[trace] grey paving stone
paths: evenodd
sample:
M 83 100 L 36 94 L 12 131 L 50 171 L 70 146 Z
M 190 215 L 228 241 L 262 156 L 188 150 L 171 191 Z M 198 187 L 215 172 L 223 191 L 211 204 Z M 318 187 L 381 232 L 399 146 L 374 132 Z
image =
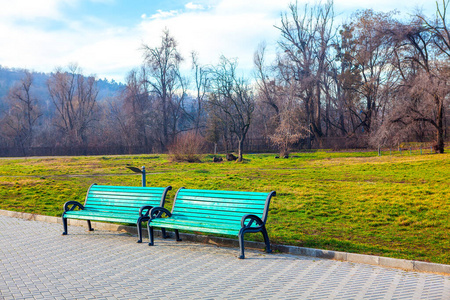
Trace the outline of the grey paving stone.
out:
M 158 239 L 155 247 L 149 247 L 146 243 L 136 244 L 136 236 L 125 233 L 99 230 L 87 232 L 85 227 L 70 226 L 68 236 L 61 236 L 62 224 L 0 216 L 0 299 L 239 299 L 446 299 L 450 299 L 450 276 L 393 269 L 353 262 L 346 262 L 284 254 L 266 254 L 260 251 L 246 250 L 246 260 L 237 259 L 237 249 L 187 242 L 176 242 L 172 239 Z M 362 261 L 373 258 L 357 256 Z M 411 268 L 407 265 L 401 267 Z

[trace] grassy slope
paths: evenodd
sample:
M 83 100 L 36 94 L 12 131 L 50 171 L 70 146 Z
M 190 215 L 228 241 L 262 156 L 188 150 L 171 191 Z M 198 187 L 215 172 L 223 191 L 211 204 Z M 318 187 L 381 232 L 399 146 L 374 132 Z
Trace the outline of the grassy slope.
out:
M 277 190 L 277 195 L 271 204 L 268 222 L 269 234 L 273 243 L 277 243 L 420 260 L 450 264 L 450 155 L 417 155 L 378 156 L 374 153 L 316 153 L 297 153 L 290 159 L 274 159 L 273 155 L 247 155 L 245 163 L 170 163 L 164 155 L 51 158 L 23 159 L 0 159 L 0 209 L 14 210 L 56 216 L 61 215 L 63 203 L 69 200 L 83 201 L 87 189 L 91 183 L 122 185 L 140 185 L 140 178 L 124 168 L 128 165 L 139 166 L 145 165 L 148 173 L 148 185 L 159 186 L 173 185 L 174 189 L 170 194 L 166 207 L 170 207 L 176 190 L 182 186 L 190 188 L 263 191 Z M 260 234 L 247 236 L 261 241 Z M 209 156 L 204 161 L 212 161 Z

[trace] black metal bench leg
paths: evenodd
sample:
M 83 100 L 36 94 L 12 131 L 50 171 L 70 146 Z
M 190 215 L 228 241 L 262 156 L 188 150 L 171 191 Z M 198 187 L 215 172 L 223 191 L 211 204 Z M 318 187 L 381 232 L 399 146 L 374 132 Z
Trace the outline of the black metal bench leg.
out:
M 240 253 L 238 258 L 241 259 L 245 259 L 244 248 L 244 232 L 241 230 L 239 233 L 238 237 L 239 241 Z
M 266 251 L 267 253 L 271 253 L 272 251 L 270 247 L 270 243 L 267 231 L 265 227 L 266 226 L 263 226 L 262 231 L 261 231 L 263 235 L 265 244 L 266 244 Z
M 163 239 L 165 239 L 169 237 L 166 233 L 165 228 L 161 228 L 162 236 Z
M 89 220 L 87 220 L 89 231 L 94 231 L 94 230 L 91 225 L 91 221 Z
M 142 222 L 143 221 L 139 220 L 137 222 L 138 235 L 138 239 L 137 243 L 142 243 Z
M 149 245 L 149 246 L 153 246 L 154 244 L 154 231 L 152 226 L 148 226 L 149 242 L 150 240 Z
M 176 241 L 182 241 L 182 240 L 179 236 L 179 232 L 176 228 L 175 231 Z
M 68 232 L 67 227 L 67 219 L 63 217 L 62 218 L 63 226 L 63 230 L 64 230 L 62 234 L 63 235 L 67 235 L 67 230 Z

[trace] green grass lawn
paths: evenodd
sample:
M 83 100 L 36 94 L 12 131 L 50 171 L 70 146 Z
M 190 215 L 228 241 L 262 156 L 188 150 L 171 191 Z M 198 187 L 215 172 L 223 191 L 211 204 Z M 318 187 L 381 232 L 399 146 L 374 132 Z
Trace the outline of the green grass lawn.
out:
M 205 156 L 202 163 L 171 163 L 166 155 L 110 156 L 12 159 L 0 159 L 0 209 L 18 211 L 55 216 L 61 216 L 63 204 L 70 199 L 83 202 L 88 186 L 93 183 L 119 185 L 141 185 L 140 176 L 129 171 L 126 166 L 147 166 L 147 186 L 163 186 L 172 185 L 174 189 L 169 193 L 166 207 L 170 208 L 176 191 L 179 187 L 207 189 L 278 192 L 271 204 L 268 220 L 268 229 L 271 242 L 275 243 L 341 251 L 369 254 L 450 264 L 450 154 L 422 155 L 405 151 L 401 154 L 377 156 L 376 152 L 326 152 L 294 153 L 290 159 L 275 159 L 273 154 L 259 154 L 245 155 L 245 163 L 226 162 L 212 163 L 212 156 Z M 262 241 L 261 234 L 249 235 L 245 238 Z

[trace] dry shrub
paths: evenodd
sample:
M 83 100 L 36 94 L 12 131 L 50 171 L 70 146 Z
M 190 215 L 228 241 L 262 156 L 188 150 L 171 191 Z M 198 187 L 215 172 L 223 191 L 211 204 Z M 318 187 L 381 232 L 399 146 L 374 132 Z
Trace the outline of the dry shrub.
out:
M 280 152 L 280 156 L 283 157 L 288 156 L 292 145 L 299 141 L 301 139 L 305 137 L 308 131 L 305 127 L 301 126 L 297 119 L 298 113 L 293 110 L 289 110 L 287 109 L 280 114 L 281 118 L 280 123 L 273 134 L 269 137 L 273 144 L 277 146 Z
M 172 161 L 183 162 L 200 162 L 201 154 L 204 153 L 205 143 L 205 139 L 200 135 L 193 132 L 187 132 L 177 136 L 174 141 L 169 148 L 169 156 Z

